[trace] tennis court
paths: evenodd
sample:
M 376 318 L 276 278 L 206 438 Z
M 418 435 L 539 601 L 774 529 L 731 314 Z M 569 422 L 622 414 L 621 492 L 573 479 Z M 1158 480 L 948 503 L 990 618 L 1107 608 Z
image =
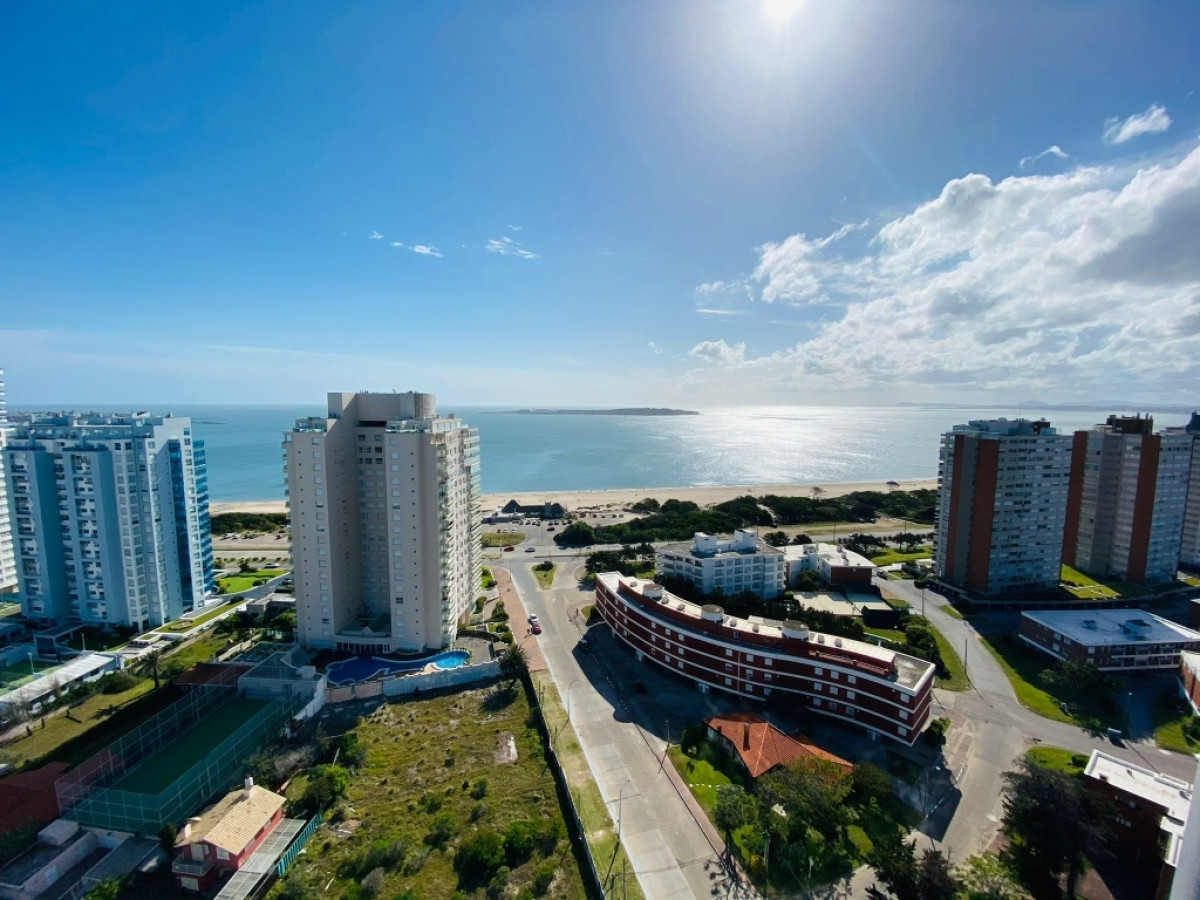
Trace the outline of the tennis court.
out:
M 223 741 L 265 707 L 269 701 L 236 698 L 217 708 L 195 726 L 180 734 L 176 740 L 145 760 L 113 785 L 112 789 L 147 795 L 157 795 L 171 786 L 173 782 L 220 745 Z

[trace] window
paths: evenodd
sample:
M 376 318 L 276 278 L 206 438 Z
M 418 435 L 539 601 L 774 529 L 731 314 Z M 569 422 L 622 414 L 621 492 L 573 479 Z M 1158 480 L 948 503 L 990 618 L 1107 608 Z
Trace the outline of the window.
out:
M 728 657 L 732 657 L 733 653 L 731 649 L 726 649 L 724 654 Z
M 847 693 L 847 700 L 856 700 L 856 692 L 848 690 Z
M 823 676 L 824 672 L 824 668 L 819 666 L 815 668 L 814 673 L 817 677 Z
M 855 684 L 857 679 L 855 675 L 849 675 L 847 680 L 851 684 Z
M 230 857 L 228 851 L 223 848 L 219 847 L 216 849 L 217 858 L 221 860 L 228 860 Z
M 751 663 L 755 662 L 756 658 L 754 654 L 747 654 L 746 659 L 747 663 Z

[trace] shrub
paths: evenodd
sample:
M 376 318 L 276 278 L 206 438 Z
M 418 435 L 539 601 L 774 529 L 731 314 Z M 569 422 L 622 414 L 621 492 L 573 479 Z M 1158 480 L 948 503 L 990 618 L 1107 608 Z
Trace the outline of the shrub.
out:
M 457 817 L 452 813 L 447 811 L 439 814 L 433 821 L 430 832 L 426 835 L 426 841 L 434 847 L 442 847 L 458 832 Z
M 487 794 L 489 783 L 487 777 L 482 777 L 476 780 L 471 790 L 471 795 L 475 800 L 480 800 Z
M 535 836 L 533 830 L 528 822 L 518 821 L 510 824 L 505 830 L 504 837 L 506 856 L 510 863 L 518 866 L 531 856 L 535 843 Z
M 116 671 L 105 676 L 100 680 L 101 692 L 107 695 L 116 694 L 129 690 L 137 685 L 138 681 L 132 674 L 126 671 Z
M 375 896 L 382 890 L 385 872 L 382 868 L 376 868 L 367 874 L 360 883 L 361 892 L 364 896 L 371 897 Z
M 482 829 L 463 842 L 455 856 L 454 865 L 461 876 L 469 880 L 481 881 L 490 878 L 501 866 L 504 860 L 505 848 L 505 841 L 503 836 L 491 829 Z
M 533 892 L 538 896 L 542 896 L 546 894 L 555 876 L 555 867 L 553 862 L 548 860 L 542 863 L 535 871 L 533 885 Z

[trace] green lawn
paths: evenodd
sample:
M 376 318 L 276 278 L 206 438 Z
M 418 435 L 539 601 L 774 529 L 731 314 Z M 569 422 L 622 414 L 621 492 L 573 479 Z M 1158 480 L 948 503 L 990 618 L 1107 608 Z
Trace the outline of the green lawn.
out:
M 0 685 L 5 689 L 15 688 L 34 680 L 29 661 L 9 666 L 0 668 Z M 32 667 L 39 674 L 62 664 L 58 663 L 45 663 L 35 660 Z
M 1081 774 L 1086 766 L 1089 758 L 1089 754 L 1081 754 L 1067 749 L 1044 745 L 1038 745 L 1027 751 L 1026 756 L 1029 760 L 1044 768 L 1055 770 L 1071 775 Z
M 81 629 L 72 635 L 66 644 L 75 650 L 106 651 L 125 645 L 132 639 L 129 631 L 121 632 L 88 627 Z
M 1117 709 L 1103 711 L 1094 706 L 1079 708 L 1078 702 L 1073 706 L 1041 686 L 1040 673 L 1054 665 L 1050 658 L 1027 647 L 1012 635 L 981 636 L 981 641 L 997 661 L 1008 678 L 1020 703 L 1032 711 L 1044 717 L 1090 729 L 1121 728 L 1125 727 L 1123 710 Z
M 113 695 L 98 694 L 92 695 L 70 709 L 70 719 L 63 712 L 48 717 L 44 728 L 38 727 L 39 722 L 31 722 L 32 732 L 27 736 L 7 745 L 4 749 L 15 765 L 30 762 L 57 760 L 77 764 L 102 748 L 126 730 L 161 708 L 161 704 L 155 704 L 146 696 L 153 688 L 153 682 L 147 677 L 127 691 Z M 113 714 L 128 710 L 122 714 L 120 731 L 107 727 Z M 149 710 L 143 717 L 135 711 L 143 708 Z
M 1101 582 L 1090 576 L 1073 568 L 1063 565 L 1061 572 L 1063 589 L 1073 596 L 1082 599 L 1117 598 L 1133 598 L 1145 596 L 1154 592 L 1142 586 L 1120 581 Z
M 708 740 L 703 740 L 693 756 L 689 756 L 678 746 L 672 746 L 668 752 L 669 757 L 711 820 L 716 806 L 718 788 L 730 784 L 746 787 L 748 779 L 730 758 Z
M 182 672 L 197 663 L 209 661 L 215 654 L 229 646 L 231 642 L 229 636 L 210 633 L 205 633 L 200 636 L 190 640 L 177 650 L 169 651 L 162 662 Z
M 535 871 L 546 865 L 555 873 L 546 896 L 558 899 L 586 897 L 581 874 L 565 832 L 565 822 L 554 781 L 547 769 L 540 732 L 532 725 L 530 705 L 522 688 L 509 691 L 497 686 L 388 703 L 373 708 L 355 729 L 366 750 L 366 765 L 352 774 L 344 803 L 325 817 L 335 823 L 340 815 L 360 820 L 362 825 L 351 837 L 336 839 L 328 826 L 320 828 L 286 878 L 298 895 L 335 899 L 366 897 L 359 883 L 376 865 L 384 868 L 383 884 L 376 897 L 450 898 L 459 889 L 464 897 L 483 898 L 485 889 L 460 881 L 452 863 L 463 841 L 486 829 L 500 832 L 520 822 L 540 828 L 557 823 L 563 834 L 549 846 L 535 847 L 527 858 L 511 858 L 502 896 L 515 897 L 532 886 Z M 517 753 L 511 762 L 499 762 L 496 753 L 508 744 L 508 734 Z M 444 844 L 434 837 L 434 823 L 439 821 L 449 830 Z M 612 854 L 597 859 L 601 866 L 609 866 Z M 637 885 L 630 871 L 629 888 Z
M 1164 693 L 1154 701 L 1151 711 L 1155 740 L 1160 747 L 1172 751 L 1189 754 L 1200 752 L 1200 741 L 1189 735 L 1188 727 L 1193 725 L 1195 718 L 1190 706 L 1172 690 Z
M 557 567 L 551 565 L 550 569 L 546 570 L 534 566 L 533 572 L 540 586 L 543 590 L 550 590 L 553 584 Z
M 613 872 L 629 867 L 623 847 L 617 845 L 614 820 L 604 802 L 577 739 L 574 729 L 567 721 L 565 706 L 549 673 L 545 671 L 534 673 L 533 679 L 542 699 L 542 710 L 548 728 L 555 737 L 555 748 L 576 802 L 594 859 L 599 862 L 606 861 Z M 630 877 L 627 887 L 630 896 L 645 900 L 635 878 Z
M 254 582 L 260 580 L 269 580 L 285 575 L 289 570 L 284 568 L 260 570 L 228 576 L 218 579 L 218 589 L 221 594 L 234 594 L 241 593 L 254 587 Z
M 932 547 L 924 546 L 910 552 L 887 551 L 869 556 L 871 562 L 878 566 L 891 565 L 921 559 L 926 559 L 932 557 Z
M 115 789 L 148 795 L 155 795 L 166 789 L 176 779 L 213 750 L 227 737 L 267 705 L 267 701 L 235 698 L 209 713 L 203 721 L 184 732 L 160 751 L 144 760 L 131 771 L 111 786 Z
M 482 546 L 485 548 L 500 548 L 510 545 L 515 545 L 525 540 L 527 536 L 526 532 L 510 531 L 499 531 L 495 532 L 486 532 L 481 535 Z
M 181 619 L 170 623 L 158 629 L 160 631 L 165 631 L 181 633 L 188 631 L 230 610 L 242 601 L 231 600 L 206 611 L 201 615 L 188 619 Z
M 1036 658 L 1023 651 L 1014 638 L 1006 640 L 1004 636 L 981 636 L 980 641 L 994 657 L 1008 678 L 1020 703 L 1032 711 L 1047 718 L 1075 725 L 1075 719 L 1061 709 L 1057 700 L 1048 692 L 1034 684 L 1041 672 L 1047 667 L 1049 661 Z

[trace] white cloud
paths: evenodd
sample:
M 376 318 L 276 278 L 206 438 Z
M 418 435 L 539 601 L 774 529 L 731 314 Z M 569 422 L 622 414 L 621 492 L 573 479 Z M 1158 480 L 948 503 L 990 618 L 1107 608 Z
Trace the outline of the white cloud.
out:
M 506 226 L 511 230 L 515 232 L 519 232 L 523 226 L 517 225 L 510 225 Z
M 373 230 L 368 237 L 371 240 L 382 240 L 385 236 L 380 233 Z
M 1063 161 L 1070 156 L 1057 145 L 1051 145 L 1051 146 L 1036 154 L 1024 157 L 1019 162 L 1019 167 L 1023 169 L 1031 165 L 1048 156 L 1052 156 Z
M 705 361 L 723 366 L 732 367 L 742 366 L 745 362 L 745 342 L 730 345 L 723 339 L 715 341 L 703 341 L 692 348 L 689 355 Z
M 654 341 L 650 341 L 647 343 L 647 347 L 653 354 L 660 354 L 663 352 L 663 348 Z
M 503 256 L 514 256 L 524 259 L 534 259 L 539 258 L 540 254 L 525 249 L 510 237 L 506 237 L 498 239 L 489 239 L 484 248 L 489 252 L 496 253 Z
M 439 249 L 432 245 L 419 244 L 410 246 L 398 241 L 392 241 L 390 246 L 401 249 L 407 249 L 416 254 L 436 257 L 441 258 L 443 255 Z
M 815 335 L 787 349 L 747 359 L 743 345 L 707 340 L 692 349 L 696 359 L 742 370 L 739 377 L 772 391 L 811 387 L 881 389 L 905 386 L 972 391 L 1001 388 L 1066 396 L 1181 397 L 1200 382 L 1200 148 L 1182 158 L 1165 159 L 1148 167 L 1080 167 L 1056 176 L 1015 176 L 996 183 L 976 173 L 949 182 L 938 196 L 880 227 L 866 244 L 852 249 L 843 240 L 845 228 L 818 240 L 799 234 L 761 246 L 754 275 L 764 300 L 807 307 L 820 303 L 825 320 L 814 324 Z
M 1105 143 L 1112 145 L 1121 144 L 1146 134 L 1158 134 L 1168 130 L 1172 122 L 1164 107 L 1154 103 L 1143 113 L 1131 115 L 1123 121 L 1116 117 L 1107 118 L 1102 136 Z
M 712 316 L 738 316 L 748 314 L 749 310 L 741 309 L 732 309 L 709 307 L 697 307 L 696 312 L 701 315 Z

